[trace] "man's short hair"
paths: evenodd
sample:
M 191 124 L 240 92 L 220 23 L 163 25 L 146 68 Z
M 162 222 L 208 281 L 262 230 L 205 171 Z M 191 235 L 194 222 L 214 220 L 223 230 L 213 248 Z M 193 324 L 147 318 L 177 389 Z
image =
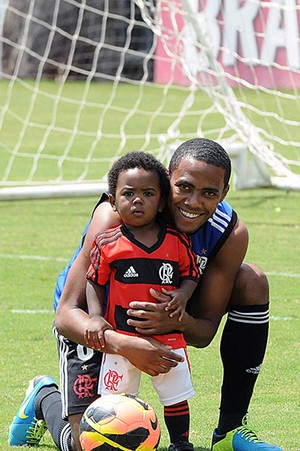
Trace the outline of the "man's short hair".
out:
M 212 140 L 204 138 L 195 138 L 182 143 L 175 151 L 171 158 L 169 165 L 169 173 L 171 176 L 175 169 L 177 169 L 180 163 L 183 158 L 192 158 L 224 169 L 225 172 L 224 177 L 224 187 L 228 186 L 231 174 L 231 161 L 228 154 L 222 146 L 216 142 Z

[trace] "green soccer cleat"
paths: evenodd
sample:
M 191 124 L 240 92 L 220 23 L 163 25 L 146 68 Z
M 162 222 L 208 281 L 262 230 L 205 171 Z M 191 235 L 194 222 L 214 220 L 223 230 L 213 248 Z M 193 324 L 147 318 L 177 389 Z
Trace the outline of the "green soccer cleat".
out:
M 25 446 L 23 445 L 33 446 L 38 445 L 47 428 L 44 419 L 36 419 L 36 412 L 34 407 L 34 403 L 37 393 L 44 387 L 54 386 L 58 387 L 55 381 L 49 376 L 42 375 L 36 377 L 30 381 L 26 393 L 25 398 L 20 407 L 9 429 L 9 437 L 8 441 L 10 446 Z
M 263 441 L 259 438 L 255 432 L 248 427 L 244 419 L 242 426 L 238 427 L 224 435 L 218 435 L 215 429 L 212 440 L 212 450 L 215 451 L 282 451 L 282 449 L 277 446 Z

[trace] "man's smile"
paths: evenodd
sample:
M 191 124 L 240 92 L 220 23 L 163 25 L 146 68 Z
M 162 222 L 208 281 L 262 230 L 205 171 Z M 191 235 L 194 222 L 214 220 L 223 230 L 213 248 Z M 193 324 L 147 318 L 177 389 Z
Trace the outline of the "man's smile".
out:
M 182 208 L 179 207 L 178 209 L 183 216 L 187 218 L 192 219 L 198 218 L 202 215 L 199 213 L 192 213 L 182 209 Z

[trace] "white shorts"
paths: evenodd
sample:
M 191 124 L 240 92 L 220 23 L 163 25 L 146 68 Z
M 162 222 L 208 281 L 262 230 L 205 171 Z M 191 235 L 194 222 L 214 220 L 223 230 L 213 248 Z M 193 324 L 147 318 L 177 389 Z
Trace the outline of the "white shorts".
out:
M 105 354 L 104 353 L 100 372 L 98 393 L 101 395 L 116 393 L 125 393 L 137 396 L 140 387 L 141 371 L 135 367 L 125 358 L 119 355 Z M 184 361 L 180 363 L 165 374 L 160 374 L 151 378 L 152 384 L 159 396 L 160 401 L 162 405 L 167 406 L 173 405 L 188 399 L 194 395 L 186 349 L 182 348 L 173 350 L 183 357 Z

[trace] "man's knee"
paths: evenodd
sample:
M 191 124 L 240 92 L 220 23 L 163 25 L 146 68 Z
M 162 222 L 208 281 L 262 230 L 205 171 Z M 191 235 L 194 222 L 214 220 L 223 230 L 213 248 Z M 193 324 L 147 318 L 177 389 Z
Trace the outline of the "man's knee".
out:
M 240 268 L 238 272 L 235 280 L 232 294 L 230 302 L 231 304 L 246 305 L 252 305 L 265 304 L 269 302 L 269 287 L 268 280 L 264 272 L 254 264 L 250 263 L 243 263 Z

